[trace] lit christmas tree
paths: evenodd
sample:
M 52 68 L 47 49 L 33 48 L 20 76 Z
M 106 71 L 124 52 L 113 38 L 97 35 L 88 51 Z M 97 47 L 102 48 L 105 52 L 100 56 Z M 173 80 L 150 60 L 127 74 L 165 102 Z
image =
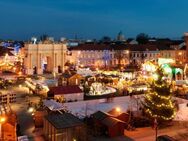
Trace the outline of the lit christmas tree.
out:
M 159 67 L 156 71 L 155 78 L 151 84 L 150 83 L 150 87 L 149 94 L 148 92 L 145 96 L 144 107 L 147 114 L 154 119 L 161 120 L 170 120 L 174 118 L 176 112 L 175 107 L 175 106 L 172 100 L 171 83 L 168 82 L 165 77 L 166 75 L 163 68 Z

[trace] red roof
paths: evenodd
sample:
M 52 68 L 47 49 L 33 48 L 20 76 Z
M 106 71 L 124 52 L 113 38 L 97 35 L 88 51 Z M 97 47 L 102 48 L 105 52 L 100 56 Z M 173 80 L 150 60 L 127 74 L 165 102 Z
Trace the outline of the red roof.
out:
M 123 50 L 140 51 L 149 51 L 166 50 L 174 50 L 173 48 L 169 48 L 171 47 L 167 45 L 149 44 L 133 44 L 135 45 L 129 44 L 81 44 L 75 47 L 70 48 L 70 50 L 82 50 L 80 51 L 85 50 Z
M 74 85 L 70 85 L 72 86 L 63 86 L 51 87 L 49 91 L 49 93 L 53 93 L 54 95 L 67 94 L 71 94 L 82 93 L 82 90 L 78 87 L 80 86 Z

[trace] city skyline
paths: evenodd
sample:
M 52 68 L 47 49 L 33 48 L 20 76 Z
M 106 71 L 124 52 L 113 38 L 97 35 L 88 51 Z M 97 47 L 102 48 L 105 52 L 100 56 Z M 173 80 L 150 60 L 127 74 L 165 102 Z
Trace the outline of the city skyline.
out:
M 188 20 L 186 18 L 186 6 L 188 3 L 186 0 L 182 0 L 181 3 L 174 0 L 171 1 L 167 0 L 156 0 L 152 1 L 148 0 L 138 1 L 124 0 L 114 1 L 110 0 L 98 1 L 100 0 L 92 1 L 79 0 L 75 1 L 71 0 L 67 1 L 38 0 L 1 0 L 0 3 L 1 8 L 0 11 L 0 15 L 2 20 L 0 28 L 0 38 L 4 39 L 27 40 L 34 36 L 39 36 L 45 34 L 55 37 L 57 39 L 61 37 L 72 38 L 76 37 L 84 39 L 99 39 L 105 36 L 109 36 L 114 39 L 120 30 L 123 32 L 126 38 L 133 37 L 142 32 L 146 33 L 151 37 L 159 37 L 180 38 L 187 29 Z

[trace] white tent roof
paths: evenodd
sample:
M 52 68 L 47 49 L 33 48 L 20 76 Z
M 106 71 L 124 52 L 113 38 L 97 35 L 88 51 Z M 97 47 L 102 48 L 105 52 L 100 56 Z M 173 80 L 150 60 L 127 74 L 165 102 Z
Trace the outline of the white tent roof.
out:
M 43 101 L 44 105 L 45 106 L 51 110 L 52 111 L 56 111 L 64 109 L 64 108 L 63 104 L 59 103 L 54 100 L 45 100 Z

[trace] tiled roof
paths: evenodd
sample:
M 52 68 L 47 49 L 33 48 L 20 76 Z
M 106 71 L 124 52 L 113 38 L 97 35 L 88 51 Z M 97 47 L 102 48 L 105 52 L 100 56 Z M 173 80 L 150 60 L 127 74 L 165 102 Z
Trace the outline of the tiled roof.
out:
M 70 50 L 112 50 L 112 49 L 109 44 L 81 44 L 75 47 L 70 48 Z
M 101 111 L 98 111 L 93 114 L 92 115 L 93 118 L 100 121 L 103 120 L 108 117 L 112 115 L 109 114 Z
M 59 114 L 50 114 L 46 116 L 45 115 L 45 119 L 46 119 L 57 129 L 61 129 L 73 127 L 78 126 L 82 126 L 84 125 L 83 122 L 81 122 L 78 118 L 73 115 L 69 113 L 65 113 L 61 114 L 57 113 Z
M 118 119 L 113 117 L 113 115 L 111 115 L 111 114 L 100 111 L 98 111 L 96 112 L 90 116 L 99 121 L 106 126 L 111 127 L 120 122 L 122 123 L 126 123 Z
M 63 86 L 51 87 L 49 91 L 49 93 L 53 93 L 54 95 L 65 94 L 71 94 L 82 93 L 82 90 L 78 87 L 80 86 L 74 85 L 70 85 L 72 86 Z
M 118 123 L 126 123 L 118 119 L 112 117 L 108 117 L 106 118 L 102 121 L 103 124 L 109 127 L 111 127 Z
M 138 44 L 133 44 L 135 45 L 128 45 L 129 49 L 129 50 L 134 51 L 154 51 L 158 50 L 158 47 L 155 45 L 146 44 L 142 45 Z
M 169 45 L 157 44 L 81 44 L 75 47 L 70 48 L 70 50 L 78 50 L 82 51 L 93 50 L 122 50 L 139 51 L 148 51 L 165 50 L 173 50 Z

